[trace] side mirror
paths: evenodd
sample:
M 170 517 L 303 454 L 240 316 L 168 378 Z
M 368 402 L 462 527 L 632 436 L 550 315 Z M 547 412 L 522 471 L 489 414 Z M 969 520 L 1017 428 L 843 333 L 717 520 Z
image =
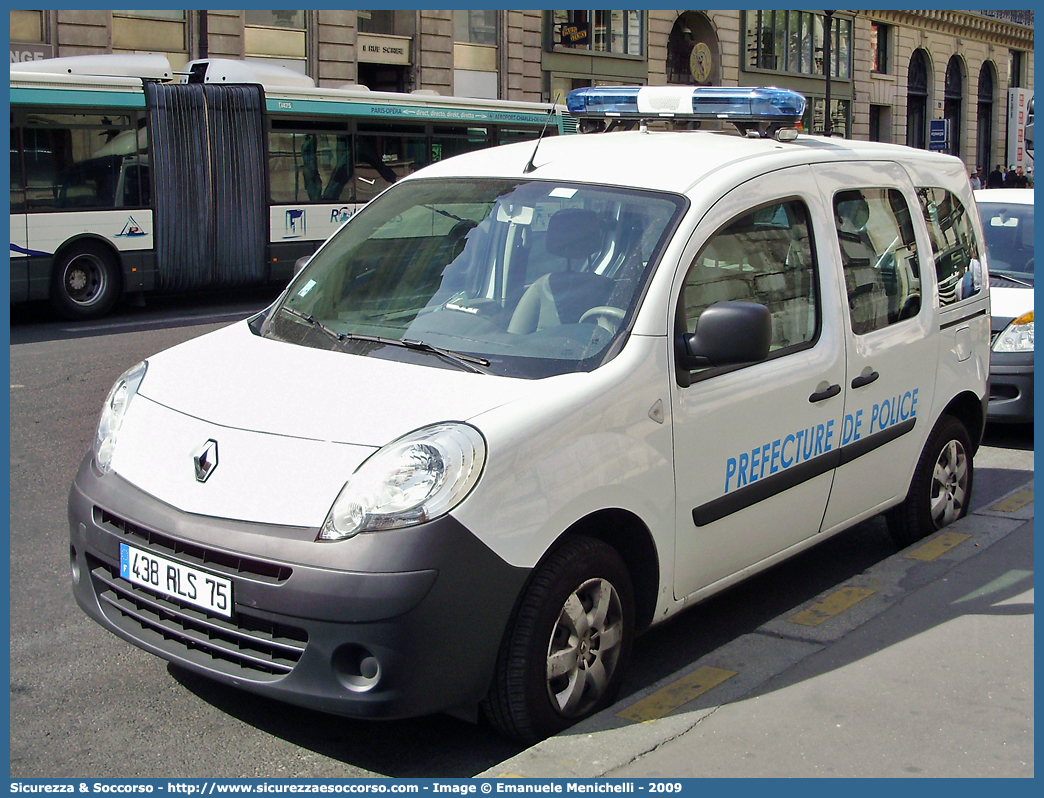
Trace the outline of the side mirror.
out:
M 772 334 L 772 317 L 767 307 L 757 303 L 730 301 L 712 304 L 700 315 L 695 333 L 678 336 L 676 347 L 679 373 L 687 373 L 695 369 L 759 362 L 767 358 Z
M 309 255 L 300 258 L 295 261 L 293 276 L 296 277 L 302 270 L 311 258 L 313 256 Z

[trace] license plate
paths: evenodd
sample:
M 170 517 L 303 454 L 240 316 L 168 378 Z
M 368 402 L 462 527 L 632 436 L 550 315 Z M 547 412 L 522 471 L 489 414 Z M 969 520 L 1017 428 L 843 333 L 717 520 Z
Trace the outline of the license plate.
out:
M 120 575 L 125 580 L 201 608 L 209 612 L 227 617 L 232 616 L 232 582 L 225 578 L 172 561 L 120 543 Z

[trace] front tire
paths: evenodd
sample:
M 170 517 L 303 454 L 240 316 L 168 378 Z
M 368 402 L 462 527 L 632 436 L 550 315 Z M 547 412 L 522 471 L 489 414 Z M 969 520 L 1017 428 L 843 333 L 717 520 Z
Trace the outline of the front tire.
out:
M 896 545 L 904 548 L 965 516 L 968 510 L 974 474 L 970 436 L 962 423 L 953 416 L 943 415 L 930 435 L 919 460 L 906 500 L 887 514 L 888 529 Z
M 69 247 L 56 261 L 52 278 L 50 297 L 52 305 L 57 313 L 66 319 L 77 320 L 96 318 L 102 316 L 112 308 L 120 293 L 120 277 L 118 265 L 110 251 L 101 244 L 91 241 L 85 241 Z
M 610 705 L 620 689 L 630 656 L 635 629 L 633 593 L 630 576 L 617 551 L 599 540 L 574 536 L 561 545 L 538 570 L 523 597 L 515 621 L 502 646 L 493 685 L 483 704 L 486 716 L 500 733 L 529 744 L 561 731 Z

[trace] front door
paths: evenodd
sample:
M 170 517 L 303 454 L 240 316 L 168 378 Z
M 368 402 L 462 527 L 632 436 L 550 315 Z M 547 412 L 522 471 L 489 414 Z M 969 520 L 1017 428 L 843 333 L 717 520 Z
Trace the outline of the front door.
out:
M 776 555 L 818 533 L 829 496 L 845 398 L 845 354 L 832 221 L 822 213 L 817 186 L 807 166 L 782 170 L 750 181 L 721 199 L 702 221 L 679 268 L 676 330 L 694 331 L 703 310 L 716 302 L 735 299 L 767 305 L 774 321 L 769 359 L 752 365 L 700 370 L 672 384 L 676 486 L 676 597 L 680 599 Z

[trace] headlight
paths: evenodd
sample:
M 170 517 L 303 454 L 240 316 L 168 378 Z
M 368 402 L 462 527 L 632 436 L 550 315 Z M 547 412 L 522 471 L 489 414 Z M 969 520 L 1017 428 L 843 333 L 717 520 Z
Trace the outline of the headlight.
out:
M 351 477 L 340 492 L 320 530 L 319 540 L 333 541 L 345 539 L 361 532 L 386 530 L 416 525 L 439 517 L 449 512 L 465 498 L 479 479 L 485 461 L 485 443 L 480 433 L 468 424 L 444 423 L 421 429 L 383 447 L 366 460 Z
M 1013 320 L 1001 333 L 992 346 L 993 352 L 1002 353 L 1034 352 L 1034 315 L 1033 310 Z
M 104 403 L 93 445 L 94 459 L 99 470 L 104 474 L 109 473 L 119 430 L 131 400 L 135 394 L 146 372 L 147 363 L 143 361 L 124 372 L 112 387 Z

